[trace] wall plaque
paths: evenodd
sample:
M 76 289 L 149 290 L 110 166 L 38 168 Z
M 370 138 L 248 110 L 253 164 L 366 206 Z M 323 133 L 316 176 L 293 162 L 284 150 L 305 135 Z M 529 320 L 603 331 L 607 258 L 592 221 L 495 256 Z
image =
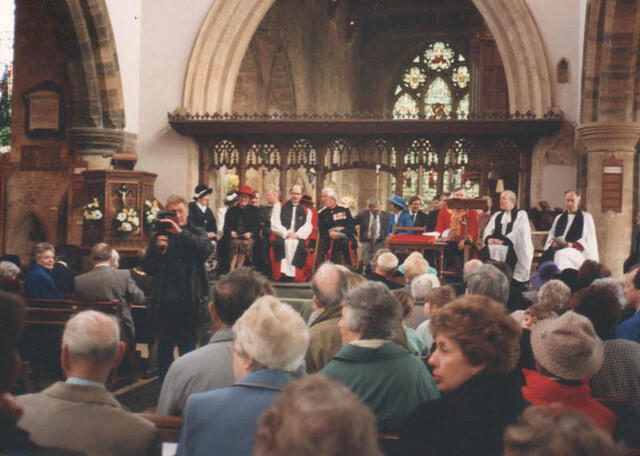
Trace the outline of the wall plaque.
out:
M 611 158 L 604 161 L 603 166 L 602 189 L 602 195 L 601 199 L 602 203 L 602 211 L 611 210 L 621 213 L 622 205 L 623 167 L 623 161 Z
M 27 137 L 36 138 L 59 137 L 63 135 L 63 101 L 61 88 L 54 83 L 50 82 L 44 82 L 35 86 L 23 95 L 26 108 L 26 119 L 25 124 Z
M 26 171 L 62 171 L 66 170 L 66 162 L 61 158 L 62 148 L 61 146 L 21 146 L 21 170 Z

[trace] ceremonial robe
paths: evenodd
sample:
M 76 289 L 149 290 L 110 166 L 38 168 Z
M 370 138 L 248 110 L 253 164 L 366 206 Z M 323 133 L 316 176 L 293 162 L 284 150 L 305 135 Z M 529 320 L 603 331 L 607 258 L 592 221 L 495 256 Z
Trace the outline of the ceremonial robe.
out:
M 272 264 L 272 275 L 277 281 L 282 273 L 292 278 L 296 276 L 296 270 L 304 267 L 308 254 L 305 242 L 312 232 L 312 215 L 310 211 L 305 209 L 301 204 L 295 205 L 290 201 L 283 203 L 278 203 L 274 205 L 271 216 L 271 230 L 274 235 L 273 239 L 271 256 Z M 296 239 L 287 237 L 288 232 L 295 232 Z
M 556 217 L 550 230 L 544 247 L 545 253 L 542 260 L 551 260 L 555 262 L 561 271 L 569 268 L 578 270 L 584 261 L 588 259 L 598 262 L 599 258 L 597 241 L 595 227 L 592 215 L 579 209 L 576 213 L 570 214 L 566 211 Z M 551 248 L 551 243 L 557 238 L 571 244 L 571 247 L 557 248 Z

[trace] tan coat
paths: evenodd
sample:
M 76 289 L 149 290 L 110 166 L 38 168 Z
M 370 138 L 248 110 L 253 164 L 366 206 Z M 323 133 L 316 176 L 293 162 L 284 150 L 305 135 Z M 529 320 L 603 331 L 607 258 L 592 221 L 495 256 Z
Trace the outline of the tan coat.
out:
M 17 425 L 28 432 L 31 438 L 38 445 L 63 448 L 85 453 L 89 456 L 108 456 L 161 455 L 161 439 L 154 424 L 123 409 L 112 394 L 98 387 L 74 385 L 63 382 L 57 382 L 40 393 L 20 396 L 19 400 L 24 406 L 24 413 Z
M 340 331 L 338 327 L 338 322 L 341 317 L 342 306 L 338 306 L 325 310 L 312 324 L 309 330 L 310 339 L 306 359 L 306 367 L 307 373 L 311 374 L 316 372 L 323 368 L 335 356 L 342 346 L 342 340 Z

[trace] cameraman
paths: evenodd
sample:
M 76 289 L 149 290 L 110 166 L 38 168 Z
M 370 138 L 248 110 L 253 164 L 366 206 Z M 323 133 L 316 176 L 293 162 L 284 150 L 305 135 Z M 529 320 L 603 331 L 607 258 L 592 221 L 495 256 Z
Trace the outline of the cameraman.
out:
M 158 220 L 158 232 L 151 238 L 142 267 L 144 271 L 153 277 L 151 302 L 153 315 L 153 325 L 156 336 L 158 351 L 157 355 L 160 380 L 162 381 L 173 359 L 174 348 L 177 344 L 180 355 L 195 349 L 196 339 L 196 327 L 208 320 L 207 306 L 209 298 L 209 286 L 204 264 L 213 249 L 205 231 L 201 228 L 188 223 L 188 205 L 182 196 L 172 195 L 167 199 L 166 209 L 175 213 Z

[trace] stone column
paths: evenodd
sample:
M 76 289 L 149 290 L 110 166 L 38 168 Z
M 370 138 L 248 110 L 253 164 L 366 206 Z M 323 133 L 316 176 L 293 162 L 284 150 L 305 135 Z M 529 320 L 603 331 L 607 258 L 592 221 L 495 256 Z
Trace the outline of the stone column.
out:
M 634 163 L 634 157 L 637 142 L 640 137 L 640 123 L 624 122 L 598 122 L 582 125 L 578 129 L 587 149 L 587 182 L 586 197 L 587 209 L 593 216 L 597 233 L 600 262 L 610 268 L 614 277 L 622 277 L 622 265 L 629 252 L 631 242 L 633 213 Z M 610 210 L 603 212 L 601 203 L 602 189 L 603 162 L 611 157 L 623 161 L 623 178 L 622 211 L 618 212 Z
M 120 129 L 112 129 L 96 127 L 72 127 L 69 131 L 70 141 L 74 150 L 77 155 L 87 162 L 87 169 L 92 170 L 109 169 L 112 156 L 122 149 L 125 136 L 125 132 Z

